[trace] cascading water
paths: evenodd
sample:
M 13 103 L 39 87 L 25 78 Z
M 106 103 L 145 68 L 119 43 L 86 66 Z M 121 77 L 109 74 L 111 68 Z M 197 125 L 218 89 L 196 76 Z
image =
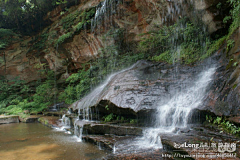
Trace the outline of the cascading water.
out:
M 212 77 L 215 72 L 215 67 L 207 69 L 199 74 L 195 79 L 195 82 L 191 83 L 191 85 L 187 87 L 183 87 L 180 92 L 176 92 L 176 93 L 166 104 L 157 106 L 156 119 L 154 127 L 145 129 L 141 138 L 137 138 L 131 143 L 119 144 L 115 144 L 114 148 L 114 152 L 135 152 L 139 151 L 143 149 L 158 149 L 162 148 L 162 144 L 160 135 L 166 133 L 173 134 L 177 133 L 178 129 L 182 129 L 187 127 L 191 111 L 199 106 L 203 101 L 206 94 L 206 91 L 212 79 Z
M 78 107 L 78 116 L 74 122 L 74 133 L 78 138 L 77 142 L 78 141 L 82 141 L 83 130 L 84 124 L 91 123 L 93 119 L 93 111 L 90 107 L 95 105 L 98 101 L 100 96 L 109 82 L 113 79 L 116 75 L 126 71 L 132 69 L 140 62 L 136 63 L 130 67 L 128 68 L 112 74 L 105 80 L 103 84 L 96 88 L 90 93 L 89 94 L 79 101 L 73 104 L 77 109 Z M 67 121 L 68 120 L 66 116 L 64 115 L 62 119 L 65 125 Z M 97 116 L 98 114 L 98 110 L 96 110 L 95 112 Z
M 100 32 L 100 28 L 98 27 L 104 26 L 104 29 L 107 30 L 108 26 L 112 26 L 112 23 L 113 19 L 111 17 L 112 15 L 117 14 L 117 6 L 121 3 L 123 3 L 123 0 L 105 0 L 97 7 L 95 15 L 91 22 L 91 31 L 96 33 L 96 30 Z
M 207 86 L 211 82 L 212 78 L 213 75 L 215 71 L 215 67 L 212 67 L 201 73 L 200 74 L 194 84 L 190 87 L 186 89 L 185 89 L 173 96 L 173 98 L 167 103 L 158 107 L 157 109 L 156 120 L 154 128 L 150 128 L 145 130 L 144 132 L 143 141 L 139 143 L 140 147 L 145 147 L 162 148 L 161 139 L 159 134 L 161 133 L 172 132 L 179 128 L 183 128 L 187 127 L 187 124 L 189 119 L 189 115 L 191 111 L 199 106 L 202 102 L 206 93 Z
M 75 102 L 72 106 L 72 108 L 77 109 L 78 109 L 79 116 L 86 120 L 90 120 L 92 113 L 91 115 L 92 110 L 89 108 L 97 104 L 98 101 L 101 100 L 101 96 L 104 91 L 105 87 L 109 84 L 109 82 L 113 80 L 115 76 L 119 74 L 132 69 L 140 63 L 141 62 L 138 62 L 136 63 L 130 67 L 126 69 L 124 69 L 118 72 L 111 74 L 104 82 L 104 83 L 96 88 L 86 96 L 79 101 Z
M 62 117 L 62 122 L 63 126 L 67 128 L 68 126 L 70 129 L 70 121 L 69 117 L 66 117 L 65 113 Z
M 71 124 L 69 116 L 68 118 L 65 114 L 61 117 L 63 118 L 59 120 L 61 120 L 61 127 L 59 128 L 54 128 L 59 131 L 63 131 L 68 134 L 70 134 L 72 133 L 68 130 L 71 128 Z
M 195 108 L 197 108 L 201 103 L 203 99 L 208 85 L 215 70 L 214 66 L 206 71 L 205 71 L 200 74 L 197 81 L 193 85 L 186 89 L 184 89 L 173 96 L 169 102 L 163 105 L 157 106 L 156 122 L 154 128 L 149 128 L 144 131 L 144 136 L 136 143 L 128 148 L 136 148 L 132 150 L 134 150 L 137 148 L 162 148 L 162 145 L 160 135 L 161 133 L 172 132 L 178 128 L 182 128 L 187 127 L 187 124 L 190 112 Z M 89 108 L 97 104 L 101 98 L 101 94 L 103 93 L 109 82 L 113 80 L 116 75 L 132 68 L 137 64 L 129 68 L 113 74 L 109 76 L 105 82 L 101 85 L 95 89 L 89 94 L 79 101 L 73 104 L 73 108 L 78 109 L 78 117 L 74 123 L 74 133 L 82 142 L 83 126 L 92 120 L 93 111 Z M 107 30 L 107 25 L 111 24 L 112 20 L 110 17 L 115 14 L 117 14 L 117 5 L 120 3 L 117 1 L 105 0 L 98 6 L 96 11 L 95 16 L 92 20 L 91 24 L 91 28 L 92 32 L 97 31 L 101 31 L 99 27 L 103 27 L 103 29 Z M 166 22 L 172 20 L 179 15 L 184 15 L 181 11 L 181 5 L 182 1 L 178 1 L 181 3 L 172 3 L 168 6 L 167 11 L 167 15 L 163 13 L 162 18 L 163 22 Z M 174 62 L 180 60 L 181 46 L 177 44 L 181 30 L 183 30 L 187 27 L 182 24 L 179 28 L 179 34 L 175 34 L 170 43 L 173 44 L 171 48 L 171 52 L 175 53 L 175 57 L 173 57 L 173 65 L 178 65 Z M 119 147 L 118 145 L 114 145 L 113 150 L 114 153 L 118 151 Z

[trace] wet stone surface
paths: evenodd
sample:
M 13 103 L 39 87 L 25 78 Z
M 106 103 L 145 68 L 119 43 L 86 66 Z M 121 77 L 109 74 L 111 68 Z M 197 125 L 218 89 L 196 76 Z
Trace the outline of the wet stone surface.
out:
M 38 120 L 41 116 L 42 118 L 42 115 L 29 115 L 31 116 L 23 117 L 25 118 L 19 117 L 20 122 L 29 123 L 38 123 Z
M 83 133 L 92 134 L 100 135 L 109 134 L 120 136 L 141 136 L 142 134 L 142 130 L 141 128 L 133 127 L 119 126 L 115 125 L 103 124 L 85 124 L 83 127 Z
M 61 122 L 58 117 L 50 116 L 44 116 L 38 119 L 38 121 L 44 125 L 48 126 L 49 127 L 61 127 Z

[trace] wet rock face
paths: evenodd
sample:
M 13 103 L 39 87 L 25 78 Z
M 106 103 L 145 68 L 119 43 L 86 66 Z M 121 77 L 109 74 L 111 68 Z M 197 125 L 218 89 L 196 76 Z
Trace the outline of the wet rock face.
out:
M 145 62 L 141 62 L 133 69 L 122 73 L 115 76 L 113 81 L 107 86 L 107 91 L 104 92 L 101 97 L 102 99 L 111 101 L 114 104 L 120 107 L 125 108 L 130 108 L 137 112 L 144 109 L 156 109 L 157 105 L 161 105 L 165 103 L 173 96 L 173 92 L 181 89 L 178 84 L 186 84 L 190 83 L 189 81 L 189 77 L 193 77 L 193 70 L 184 66 L 178 74 L 174 67 L 162 64 L 158 64 L 156 65 Z M 184 74 L 185 71 L 189 71 L 188 73 Z
M 86 124 L 88 125 L 84 125 L 83 130 L 83 134 L 89 134 L 100 135 L 109 134 L 121 136 L 125 136 L 127 135 L 134 136 L 141 136 L 142 134 L 142 130 L 141 128 L 131 127 L 124 127 L 111 125 L 103 124 Z
M 219 67 L 216 72 L 214 78 L 214 82 L 208 95 L 208 97 L 204 105 L 206 106 L 205 109 L 210 111 L 220 116 L 230 116 L 232 120 L 238 123 L 239 123 L 239 120 L 232 117 L 239 116 L 240 114 L 240 69 L 239 65 L 234 65 L 235 62 L 239 62 L 240 47 L 239 49 L 240 40 L 236 40 L 238 39 L 240 35 L 240 31 L 237 31 L 235 35 L 236 43 L 236 47 L 232 48 L 232 50 L 227 54 L 233 58 L 228 59 L 224 56 L 223 56 L 219 59 L 220 63 Z M 225 55 L 226 50 L 222 50 L 219 54 L 220 55 Z
M 204 16 L 198 16 L 207 19 L 204 23 L 214 27 L 209 27 L 210 32 L 218 30 L 222 26 L 219 24 L 215 24 L 215 17 L 222 13 L 216 14 L 217 11 L 213 9 L 210 11 L 207 10 L 218 3 L 216 1 L 212 2 L 202 1 L 200 5 L 198 0 L 190 2 L 186 1 L 142 0 L 131 0 L 111 1 L 107 1 L 108 8 L 103 8 L 104 1 L 94 0 L 86 1 L 86 0 L 70 8 L 71 12 L 61 15 L 63 8 L 59 7 L 48 13 L 44 21 L 52 21 L 51 25 L 45 29 L 38 35 L 34 37 L 29 37 L 20 42 L 8 47 L 5 52 L 7 64 L 1 63 L 0 66 L 0 74 L 5 75 L 6 73 L 8 79 L 12 79 L 17 76 L 29 82 L 34 81 L 40 78 L 45 78 L 37 72 L 45 67 L 38 67 L 44 64 L 53 70 L 56 70 L 57 78 L 64 79 L 69 76 L 69 73 L 74 72 L 82 68 L 82 64 L 83 64 L 93 59 L 97 58 L 103 47 L 117 43 L 135 44 L 142 38 L 139 34 L 145 33 L 149 31 L 156 30 L 163 24 L 169 25 L 176 21 L 180 17 L 185 15 L 189 17 L 193 15 L 189 10 L 191 7 L 196 9 L 199 13 L 206 12 L 208 13 Z M 70 14 L 74 11 L 78 11 L 95 7 L 102 12 L 102 17 L 98 18 L 99 14 L 92 18 L 98 22 L 93 23 L 97 26 L 91 28 L 91 26 L 86 26 L 85 29 L 75 33 L 71 38 L 66 41 L 61 45 L 57 47 L 52 42 L 45 46 L 39 46 L 39 49 L 35 46 L 38 42 L 42 43 L 40 37 L 49 33 L 49 36 L 44 41 L 57 41 L 56 37 L 66 34 L 63 30 L 60 21 L 64 18 L 66 14 Z M 124 36 L 119 39 L 109 38 L 108 40 L 104 40 L 104 36 L 108 33 L 111 28 L 120 29 L 124 30 Z M 128 104 L 131 105 L 135 103 L 132 99 L 128 99 Z M 150 101 L 148 98 L 141 102 L 146 104 Z M 124 50 L 124 45 L 120 48 Z M 140 86 L 139 90 L 143 90 Z M 132 94 L 130 90 L 128 94 Z M 2 52 L 0 57 L 3 57 Z M 194 17 L 189 19 L 196 19 Z
M 80 110 L 80 113 L 86 112 L 87 108 L 96 109 L 101 117 L 107 115 L 111 113 L 133 119 L 138 118 L 140 123 L 145 121 L 149 124 L 154 123 L 154 113 L 158 106 L 166 104 L 172 97 L 192 86 L 197 78 L 197 76 L 204 68 L 207 64 L 207 62 L 195 67 L 185 66 L 177 65 L 179 66 L 170 65 L 162 63 L 152 63 L 145 61 L 140 61 L 132 67 L 112 76 L 105 84 L 101 85 L 97 88 L 91 93 L 87 96 L 80 100 L 74 103 L 71 107 L 74 111 Z M 198 116 L 193 114 L 193 118 L 194 117 Z M 202 121 L 201 117 L 198 121 Z M 213 61 L 210 63 L 214 63 Z
M 226 29 L 223 23 L 223 20 L 227 14 L 228 16 L 230 8 L 228 3 L 224 0 L 193 0 L 195 1 L 189 0 L 182 0 L 181 3 L 182 10 L 184 10 L 186 15 L 194 22 L 203 22 L 206 27 L 206 28 L 210 34 L 214 34 L 212 35 L 226 33 Z

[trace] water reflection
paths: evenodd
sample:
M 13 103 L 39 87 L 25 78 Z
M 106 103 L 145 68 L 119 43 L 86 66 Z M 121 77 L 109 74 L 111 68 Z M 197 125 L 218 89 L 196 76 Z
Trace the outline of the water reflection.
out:
M 67 159 L 75 160 L 87 160 L 100 159 L 107 154 L 101 150 L 100 150 L 95 146 L 91 144 L 78 142 L 76 140 L 72 135 L 65 134 L 62 132 L 55 131 L 51 129 L 40 124 L 31 124 L 22 123 L 18 124 L 12 124 L 0 125 L 0 159 L 4 157 L 4 159 L 11 160 L 69 160 Z

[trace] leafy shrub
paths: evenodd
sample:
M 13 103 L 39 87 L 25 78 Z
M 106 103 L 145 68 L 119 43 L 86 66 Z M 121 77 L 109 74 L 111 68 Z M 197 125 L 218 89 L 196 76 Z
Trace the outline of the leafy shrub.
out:
M 88 65 L 86 64 L 85 64 L 82 70 L 81 70 L 77 73 L 75 73 L 70 76 L 66 79 L 66 81 L 68 84 L 67 88 L 61 93 L 59 99 L 63 101 L 65 101 L 65 103 L 70 104 L 84 96 L 89 90 L 90 89 L 91 81 L 90 75 L 90 71 L 89 69 L 85 69 L 85 65 Z
M 225 17 L 224 21 L 226 22 L 227 21 L 231 19 L 232 19 L 232 24 L 230 25 L 229 32 L 227 39 L 229 39 L 229 38 L 233 33 L 240 25 L 240 16 L 239 18 L 240 12 L 240 1 L 238 0 L 228 0 L 228 1 L 232 7 L 231 11 L 230 12 L 231 16 L 229 16 Z
M 113 119 L 117 116 L 112 113 L 108 115 L 104 117 L 103 117 L 105 122 L 111 122 L 113 120 L 115 120 Z
M 206 115 L 206 119 L 208 122 L 218 126 L 218 127 L 221 131 L 222 132 L 224 131 L 231 134 L 238 134 L 239 137 L 240 129 L 240 128 L 229 121 L 228 122 L 225 118 L 221 117 L 216 117 L 214 118 L 211 116 Z

